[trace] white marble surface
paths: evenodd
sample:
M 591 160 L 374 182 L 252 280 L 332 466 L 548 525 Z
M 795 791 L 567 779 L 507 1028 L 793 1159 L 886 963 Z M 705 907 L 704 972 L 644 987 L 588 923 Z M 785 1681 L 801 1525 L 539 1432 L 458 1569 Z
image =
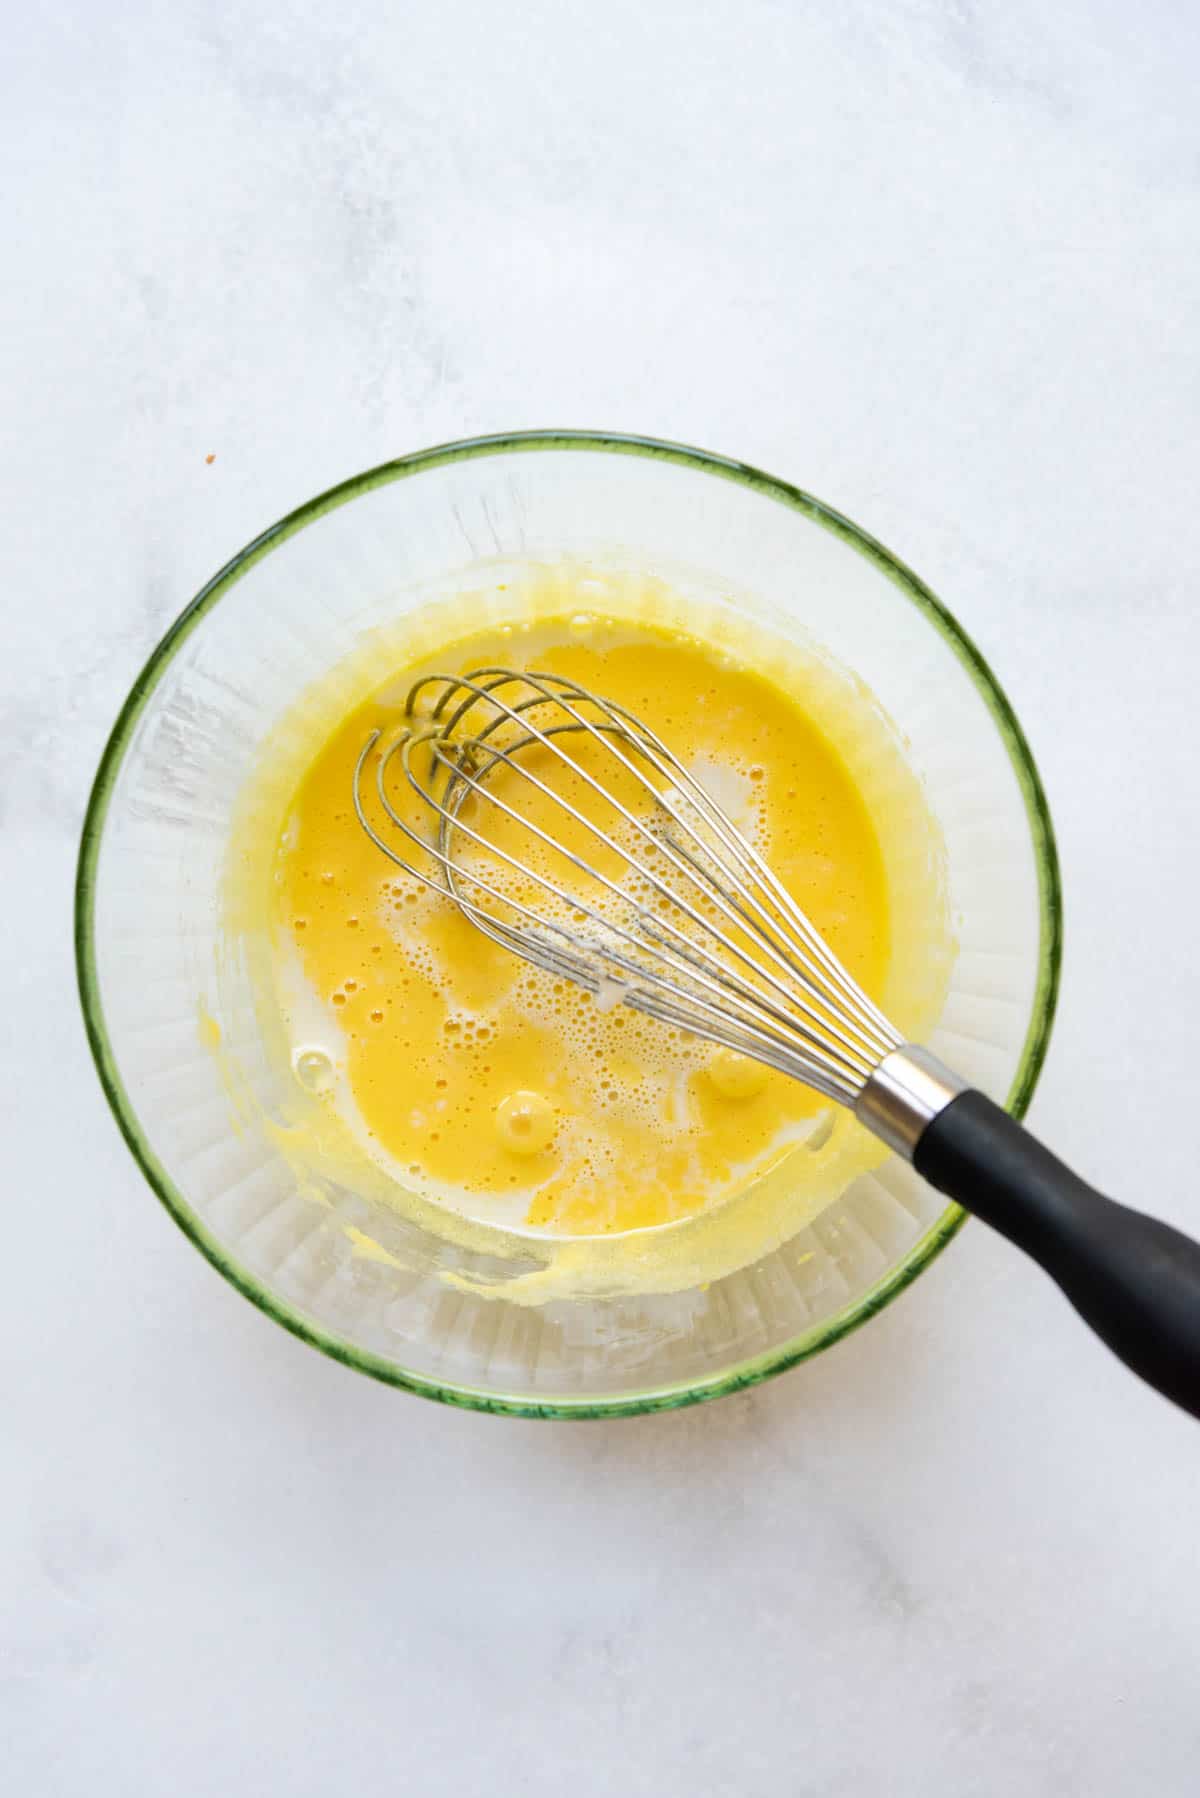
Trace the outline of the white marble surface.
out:
M 1191 1798 L 1200 1777 L 1200 1434 L 1098 1351 L 1046 1281 L 977 1225 L 881 1319 L 819 1361 L 742 1398 L 679 1415 L 587 1427 L 496 1421 L 445 1411 L 363 1381 L 286 1337 L 203 1265 L 142 1186 L 97 1091 L 77 1015 L 70 950 L 71 874 L 87 784 L 111 716 L 150 646 L 204 577 L 259 528 L 332 481 L 394 453 L 480 430 L 557 423 L 635 428 L 728 450 L 805 484 L 878 532 L 942 592 L 991 656 L 1031 732 L 1061 833 L 1069 919 L 1060 1021 L 1034 1114 L 1040 1129 L 1112 1190 L 1200 1229 L 1192 1093 L 1197 1003 L 1200 314 L 1200 38 L 1183 1 L 977 0 L 431 0 L 65 2 L 14 24 L 3 68 L 7 268 L 0 292 L 4 586 L 0 627 L 6 1228 L 0 1332 L 0 1781 L 39 1798 L 386 1793 L 993 1798 Z

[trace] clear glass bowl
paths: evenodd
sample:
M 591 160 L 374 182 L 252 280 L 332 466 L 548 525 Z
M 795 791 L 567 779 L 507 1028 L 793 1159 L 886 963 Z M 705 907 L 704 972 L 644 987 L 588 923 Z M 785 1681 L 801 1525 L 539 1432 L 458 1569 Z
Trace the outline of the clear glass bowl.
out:
M 947 1244 L 964 1219 L 896 1158 L 864 1178 L 781 1249 L 701 1291 L 524 1307 L 449 1289 L 437 1274 L 450 1250 L 429 1238 L 424 1273 L 354 1253 L 339 1215 L 306 1199 L 279 1153 L 255 1129 L 235 1129 L 218 1065 L 199 1040 L 199 1003 L 210 992 L 219 932 L 221 866 L 235 801 L 267 735 L 301 693 L 352 649 L 364 631 L 528 559 L 597 558 L 733 595 L 773 629 L 815 642 L 864 679 L 900 729 L 945 836 L 958 960 L 934 1050 L 1019 1115 L 1026 1109 L 1044 1055 L 1055 1002 L 1060 946 L 1060 892 L 1052 829 L 1040 781 L 1014 712 L 977 649 L 921 581 L 854 524 L 801 491 L 741 464 L 678 445 L 615 435 L 541 432 L 466 441 L 401 459 L 342 484 L 282 520 L 242 551 L 197 595 L 154 652 L 121 711 L 97 775 L 83 831 L 75 930 L 83 1011 L 100 1078 L 133 1156 L 177 1222 L 224 1276 L 285 1327 L 351 1367 L 442 1401 L 520 1415 L 599 1416 L 681 1405 L 750 1385 L 828 1346 L 882 1309 Z M 260 1055 L 249 993 L 218 1019 L 269 1111 L 277 1073 Z

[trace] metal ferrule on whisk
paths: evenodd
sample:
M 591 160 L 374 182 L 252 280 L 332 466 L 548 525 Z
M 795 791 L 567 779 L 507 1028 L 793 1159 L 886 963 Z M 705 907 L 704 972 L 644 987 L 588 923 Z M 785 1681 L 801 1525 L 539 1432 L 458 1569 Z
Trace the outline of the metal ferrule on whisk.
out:
M 890 1052 L 874 1069 L 854 1104 L 855 1117 L 893 1150 L 910 1161 L 924 1130 L 960 1092 L 967 1090 L 967 1083 L 924 1047 L 908 1043 Z

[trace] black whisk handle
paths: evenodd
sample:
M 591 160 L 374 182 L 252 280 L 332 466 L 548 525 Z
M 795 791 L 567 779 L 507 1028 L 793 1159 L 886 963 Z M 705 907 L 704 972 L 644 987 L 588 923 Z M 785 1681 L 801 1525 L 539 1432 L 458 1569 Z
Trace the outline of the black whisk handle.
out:
M 1026 1251 L 1054 1280 L 1095 1333 L 1142 1379 L 1192 1415 L 1200 1418 L 1200 1244 L 1165 1223 L 1106 1198 L 1077 1176 L 1011 1117 L 978 1090 L 960 1092 L 926 1127 L 913 1150 L 913 1164 L 930 1183 Z

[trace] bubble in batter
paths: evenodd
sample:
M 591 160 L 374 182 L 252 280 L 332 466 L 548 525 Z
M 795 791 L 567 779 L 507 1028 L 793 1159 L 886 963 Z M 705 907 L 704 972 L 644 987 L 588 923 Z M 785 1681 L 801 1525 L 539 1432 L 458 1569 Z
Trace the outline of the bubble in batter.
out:
M 714 1053 L 706 1068 L 707 1077 L 722 1096 L 736 1101 L 756 1097 L 766 1087 L 768 1070 L 760 1063 L 727 1047 L 720 1047 Z
M 292 1062 L 293 1071 L 297 1080 L 306 1090 L 315 1094 L 322 1094 L 332 1090 L 334 1083 L 334 1072 L 332 1060 L 322 1049 L 299 1047 L 293 1051 Z
M 518 1155 L 527 1156 L 539 1153 L 550 1145 L 554 1135 L 555 1122 L 553 1108 L 545 1097 L 537 1092 L 520 1090 L 506 1096 L 496 1108 L 495 1117 L 496 1130 L 505 1147 Z

